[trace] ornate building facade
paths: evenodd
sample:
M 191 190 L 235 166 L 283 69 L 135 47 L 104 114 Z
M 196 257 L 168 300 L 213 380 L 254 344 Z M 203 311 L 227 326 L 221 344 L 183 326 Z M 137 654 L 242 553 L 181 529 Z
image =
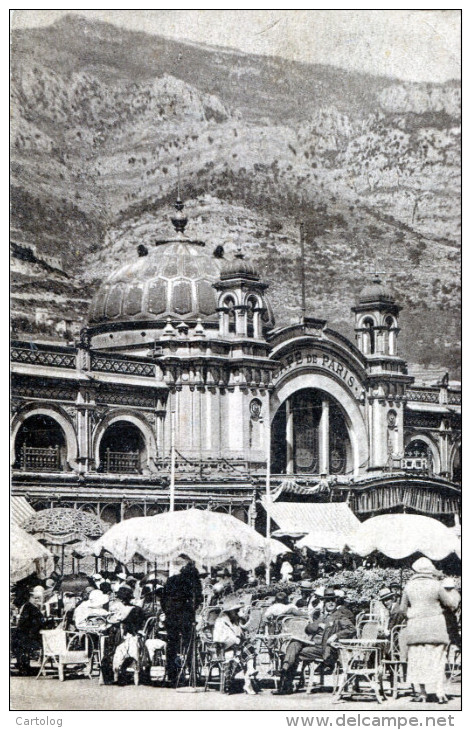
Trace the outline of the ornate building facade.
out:
M 176 508 L 195 506 L 224 510 L 254 524 L 267 479 L 276 499 L 347 501 L 360 517 L 392 510 L 407 510 L 433 515 L 451 524 L 460 510 L 461 478 L 461 390 L 450 388 L 446 380 L 429 388 L 415 385 L 398 348 L 400 309 L 391 291 L 375 277 L 353 303 L 355 344 L 328 327 L 325 320 L 305 317 L 298 324 L 276 329 L 265 284 L 254 267 L 239 254 L 232 260 L 185 235 L 186 220 L 180 200 L 173 220 L 175 235 L 149 251 L 139 246 L 137 255 L 102 282 L 90 306 L 89 321 L 76 345 L 14 340 L 11 349 L 12 395 L 12 494 L 24 497 L 37 509 L 62 505 L 93 511 L 109 524 L 133 516 L 155 514 L 169 508 L 172 433 L 175 447 Z

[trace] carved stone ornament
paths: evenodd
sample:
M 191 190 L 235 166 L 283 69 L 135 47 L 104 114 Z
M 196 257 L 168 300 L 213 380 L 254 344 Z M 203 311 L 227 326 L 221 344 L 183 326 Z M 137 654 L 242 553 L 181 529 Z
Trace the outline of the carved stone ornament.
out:
M 393 428 L 396 426 L 397 422 L 397 415 L 396 411 L 392 409 L 388 411 L 387 416 L 387 420 L 388 426 L 389 428 Z
M 250 402 L 250 412 L 251 418 L 255 420 L 259 418 L 261 414 L 262 407 L 262 403 L 259 399 L 255 398 Z

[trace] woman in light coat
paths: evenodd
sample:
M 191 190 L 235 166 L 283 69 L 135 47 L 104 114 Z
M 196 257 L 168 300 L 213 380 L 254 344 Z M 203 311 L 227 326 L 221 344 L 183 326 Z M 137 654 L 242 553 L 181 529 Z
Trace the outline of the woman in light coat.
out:
M 256 657 L 254 648 L 247 643 L 243 624 L 241 620 L 240 610 L 245 608 L 244 604 L 235 597 L 228 597 L 223 604 L 221 613 L 215 621 L 213 632 L 213 641 L 222 645 L 224 651 L 225 667 L 225 691 L 232 692 L 232 681 L 236 673 L 242 668 L 244 675 L 244 692 L 248 694 L 256 694 L 259 690 L 256 678 L 258 672 L 256 668 Z
M 444 608 L 454 609 L 456 598 L 444 589 L 439 580 L 440 575 L 430 560 L 424 557 L 414 562 L 412 568 L 415 573 L 406 585 L 402 597 L 400 610 L 407 614 L 406 640 L 408 647 L 408 680 L 420 691 L 413 701 L 424 702 L 428 701 L 428 694 L 436 696 L 440 705 L 447 701 L 444 691 L 446 648 L 449 641 L 444 613 Z

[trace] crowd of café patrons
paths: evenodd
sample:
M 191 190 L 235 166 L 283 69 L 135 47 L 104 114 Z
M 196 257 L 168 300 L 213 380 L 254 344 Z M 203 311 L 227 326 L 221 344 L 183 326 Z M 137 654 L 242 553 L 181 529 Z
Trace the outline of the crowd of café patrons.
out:
M 85 632 L 92 637 L 92 652 L 100 646 L 100 671 L 103 684 L 123 684 L 130 681 L 129 667 L 139 667 L 140 683 L 151 683 L 156 656 L 160 657 L 161 671 L 158 686 L 177 687 L 187 680 L 190 654 L 205 641 L 217 646 L 224 669 L 223 691 L 256 694 L 262 690 L 259 661 L 260 635 L 289 616 L 305 618 L 302 628 L 285 637 L 281 650 L 275 689 L 267 686 L 274 694 L 292 694 L 299 667 L 308 662 L 328 674 L 338 661 L 338 642 L 356 637 L 358 605 L 348 604 L 344 590 L 334 584 L 328 565 L 303 565 L 303 573 L 297 574 L 296 560 L 283 558 L 272 568 L 272 583 L 276 582 L 276 594 L 267 587 L 260 623 L 255 627 L 253 620 L 254 593 L 260 598 L 265 581 L 261 572 L 248 573 L 231 564 L 202 572 L 186 554 L 180 554 L 173 564 L 171 574 L 159 571 L 135 576 L 122 567 L 88 576 L 78 589 L 53 574 L 48 580 L 28 582 L 12 592 L 12 648 L 14 673 L 24 676 L 37 674 L 42 642 L 41 631 L 59 628 L 67 632 Z M 446 702 L 444 687 L 446 651 L 450 644 L 460 645 L 458 622 L 460 596 L 453 579 L 443 576 L 427 558 L 421 557 L 412 564 L 413 575 L 404 586 L 394 583 L 380 587 L 376 596 L 376 615 L 380 625 L 378 637 L 387 639 L 397 624 L 404 624 L 408 678 L 414 690 L 414 700 Z

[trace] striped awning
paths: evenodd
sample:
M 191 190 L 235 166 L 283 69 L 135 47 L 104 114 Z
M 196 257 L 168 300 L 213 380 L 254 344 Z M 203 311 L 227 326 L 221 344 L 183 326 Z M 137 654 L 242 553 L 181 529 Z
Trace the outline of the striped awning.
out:
M 27 519 L 31 517 L 36 512 L 26 499 L 25 497 L 16 496 L 10 498 L 10 519 L 11 523 L 21 526 L 25 523 Z
M 313 533 L 313 534 L 335 536 L 340 543 L 360 526 L 360 522 L 345 502 L 331 503 L 305 503 L 278 502 L 270 504 L 270 516 L 278 528 L 271 534 L 275 537 L 288 536 L 295 537 Z M 265 507 L 265 499 L 261 500 Z M 331 546 L 326 544 L 326 548 Z

